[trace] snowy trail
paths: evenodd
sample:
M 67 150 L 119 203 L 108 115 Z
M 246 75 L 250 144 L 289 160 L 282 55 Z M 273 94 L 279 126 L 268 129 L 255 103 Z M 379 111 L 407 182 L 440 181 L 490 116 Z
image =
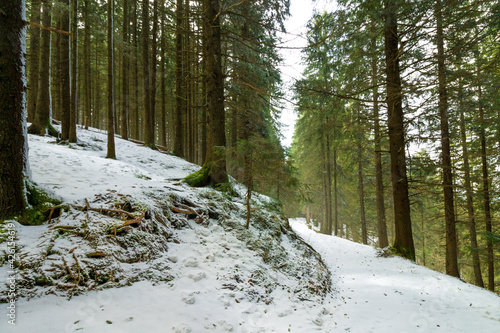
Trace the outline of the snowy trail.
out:
M 373 247 L 355 243 L 336 237 L 318 234 L 308 228 L 300 219 L 290 221 L 293 228 L 311 245 L 321 254 L 332 273 L 334 293 L 334 303 L 326 309 L 333 313 L 333 324 L 339 331 L 358 332 L 500 332 L 500 298 L 492 293 L 456 279 L 415 264 L 401 258 L 379 258 Z

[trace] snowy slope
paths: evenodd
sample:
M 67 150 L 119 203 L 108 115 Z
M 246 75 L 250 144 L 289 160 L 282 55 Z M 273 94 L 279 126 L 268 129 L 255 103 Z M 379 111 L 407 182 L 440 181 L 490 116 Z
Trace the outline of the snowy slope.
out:
M 398 257 L 386 258 L 379 257 L 376 250 L 372 247 L 356 243 L 336 237 L 318 234 L 308 229 L 303 220 L 294 220 L 291 225 L 303 238 L 319 252 L 332 272 L 334 294 L 332 302 L 328 308 L 331 314 L 329 323 L 339 331 L 364 332 L 500 332 L 500 298 L 495 294 L 462 281 L 418 265 Z
M 53 139 L 30 136 L 30 161 L 34 180 L 43 187 L 51 190 L 64 201 L 83 206 L 86 198 L 94 205 L 104 205 L 124 197 L 133 198 L 139 207 L 147 207 L 172 224 L 163 225 L 146 219 L 140 227 L 127 231 L 129 236 L 142 235 L 156 241 L 162 239 L 147 233 L 149 227 L 168 233 L 165 252 L 161 245 L 152 242 L 148 259 L 125 264 L 104 258 L 112 269 L 120 275 L 120 281 L 87 289 L 88 285 L 81 285 L 70 301 L 56 286 L 34 287 L 30 298 L 21 298 L 16 301 L 16 327 L 7 324 L 5 304 L 0 304 L 0 332 L 321 332 L 500 332 L 500 298 L 491 293 L 399 258 L 381 258 L 373 248 L 334 237 L 317 234 L 306 227 L 303 220 L 298 219 L 291 222 L 292 229 L 320 253 L 332 276 L 320 264 L 317 257 L 280 223 L 278 218 L 255 202 L 255 218 L 248 233 L 244 228 L 244 207 L 242 198 L 232 198 L 233 202 L 217 192 L 207 189 L 192 189 L 177 180 L 200 168 L 178 158 L 150 150 L 122 140 L 117 140 L 117 160 L 105 160 L 106 134 L 79 130 L 80 143 L 71 147 L 50 143 Z M 89 215 L 73 210 L 49 225 L 27 227 L 17 224 L 19 254 L 45 262 L 38 270 L 47 273 L 64 257 L 70 270 L 76 275 L 76 257 L 83 267 L 84 254 L 94 246 L 120 257 L 135 258 L 142 249 L 138 246 L 134 251 L 97 239 L 94 245 L 75 235 L 54 233 L 53 228 L 61 225 L 82 228 L 79 221 L 97 219 L 93 230 L 87 221 L 84 226 L 95 232 L 113 223 L 113 218 L 99 218 L 97 212 Z M 201 225 L 184 217 L 166 212 L 160 204 L 171 204 L 180 198 L 187 199 L 216 214 Z M 0 293 L 8 276 L 7 264 L 0 267 Z M 50 242 L 51 253 L 40 257 L 39 252 Z M 323 293 L 330 288 L 324 284 L 325 279 L 331 280 L 331 292 Z

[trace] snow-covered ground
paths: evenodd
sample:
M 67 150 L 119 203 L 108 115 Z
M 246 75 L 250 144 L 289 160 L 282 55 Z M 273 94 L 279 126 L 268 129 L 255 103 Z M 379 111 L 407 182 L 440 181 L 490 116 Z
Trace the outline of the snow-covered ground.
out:
M 280 243 L 263 254 L 250 246 L 260 240 L 272 242 L 268 233 L 253 226 L 249 233 L 239 227 L 245 222 L 240 210 L 243 205 L 235 199 L 234 206 L 228 206 L 229 216 L 221 220 L 211 219 L 204 226 L 187 219 L 185 227 L 171 230 L 167 251 L 148 262 L 141 261 L 126 265 L 131 267 L 125 273 L 149 270 L 154 277 L 165 274 L 165 281 L 141 279 L 129 286 L 87 291 L 71 298 L 41 293 L 31 299 L 21 298 L 16 301 L 16 326 L 9 325 L 7 304 L 0 304 L 0 332 L 286 332 L 500 332 L 500 298 L 492 293 L 402 259 L 379 257 L 374 248 L 331 236 L 321 235 L 307 228 L 303 219 L 293 219 L 290 224 L 297 234 L 319 252 L 331 273 L 331 291 L 325 296 L 320 296 L 318 281 L 312 273 L 319 268 L 311 266 L 316 257 L 303 257 L 303 251 L 290 231 L 283 230 L 277 238 Z M 52 191 L 66 202 L 81 204 L 84 198 L 92 199 L 106 193 L 130 196 L 146 202 L 153 202 L 149 194 L 159 191 L 164 195 L 174 192 L 202 205 L 204 197 L 217 195 L 204 189 L 192 189 L 177 181 L 199 168 L 178 158 L 150 150 L 122 140 L 117 140 L 117 160 L 105 160 L 105 134 L 80 130 L 80 145 L 69 147 L 49 143 L 53 139 L 30 136 L 30 158 L 34 182 Z M 49 226 L 26 227 L 16 223 L 20 247 L 33 251 L 51 235 Z M 73 258 L 81 258 L 86 245 L 82 241 L 69 252 L 71 237 L 62 235 L 55 240 L 58 256 L 67 255 L 68 269 L 75 269 Z M 4 288 L 8 273 L 8 264 L 0 267 L 0 290 Z

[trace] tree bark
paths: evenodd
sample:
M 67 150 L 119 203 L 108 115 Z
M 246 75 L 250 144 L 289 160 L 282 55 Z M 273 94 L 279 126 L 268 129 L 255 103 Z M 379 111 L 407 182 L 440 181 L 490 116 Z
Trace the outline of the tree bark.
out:
M 461 100 L 459 101 L 460 117 L 460 129 L 462 150 L 464 175 L 464 185 L 466 193 L 467 204 L 468 220 L 469 232 L 471 244 L 473 265 L 475 280 L 475 284 L 480 287 L 484 288 L 484 284 L 480 264 L 478 249 L 476 226 L 473 199 L 470 171 L 469 154 L 467 145 L 465 123 L 465 118 Z M 459 97 L 460 99 L 463 93 L 461 81 L 459 87 Z
M 89 6 L 89 0 L 84 0 L 84 23 L 85 27 L 84 34 L 84 83 L 83 91 L 84 89 L 85 113 L 85 127 L 87 130 L 89 125 L 92 121 L 92 113 L 91 106 L 92 108 L 91 97 L 91 67 L 90 54 L 91 50 L 90 37 L 91 36 L 90 31 Z
M 363 244 L 368 244 L 367 227 L 366 221 L 365 204 L 364 182 L 363 161 L 363 156 L 362 135 L 363 131 L 361 129 L 361 119 L 359 109 L 357 109 L 358 124 L 359 128 L 358 140 L 358 190 L 360 205 L 360 219 L 362 236 L 362 240 Z
M 40 52 L 40 39 L 41 33 L 40 28 L 31 25 L 30 30 L 30 45 L 29 68 L 29 72 L 27 100 L 28 120 L 30 122 L 34 121 L 38 91 Z M 40 12 L 41 8 L 41 2 L 38 0 L 33 0 L 31 6 L 31 12 L 30 21 L 36 23 L 40 23 L 41 16 Z
M 220 19 L 219 15 L 220 5 L 220 0 L 203 0 L 203 32 L 206 41 L 205 48 L 206 78 L 207 100 L 207 151 L 205 163 L 210 169 L 209 175 L 211 184 L 215 185 L 228 182 L 228 178 L 226 170 L 225 149 L 226 142 L 225 133 L 224 87 L 224 77 L 222 72 L 221 37 Z
M 166 37 L 165 14 L 165 0 L 162 0 L 161 5 L 161 25 L 160 23 L 161 31 L 161 43 L 160 41 L 161 48 L 161 52 L 160 75 L 161 81 L 160 85 L 161 103 L 161 113 L 160 140 L 160 144 L 165 147 L 167 146 L 166 113 L 166 63 L 167 59 L 165 55 L 166 55 L 166 43 L 167 39 Z
M 402 92 L 399 63 L 399 44 L 397 16 L 397 2 L 394 0 L 384 0 L 385 18 L 384 36 L 385 40 L 386 72 L 387 97 L 388 115 L 388 126 L 391 161 L 391 178 L 393 190 L 395 228 L 395 239 L 393 247 L 397 251 L 404 257 L 415 261 L 415 252 L 412 233 L 408 187 L 407 173 L 405 151 L 404 117 L 402 106 Z
M 180 157 L 185 157 L 184 150 L 184 124 L 183 119 L 185 111 L 183 96 L 184 95 L 183 90 L 185 86 L 183 71 L 183 51 L 184 47 L 183 38 L 184 26 L 183 22 L 184 16 L 184 0 L 177 0 L 176 19 L 176 53 L 175 57 L 176 63 L 175 75 L 176 81 L 176 102 L 175 125 L 174 150 L 174 154 Z
M 78 110 L 78 77 L 77 79 L 78 71 L 78 0 L 72 0 L 72 26 L 71 30 L 72 34 L 71 43 L 71 98 L 69 124 L 69 142 L 77 142 L 77 135 L 76 128 L 77 130 Z
M 114 127 L 114 110 L 115 106 L 114 95 L 114 42 L 113 27 L 114 5 L 114 0 L 108 0 L 108 11 L 107 16 L 108 24 L 107 28 L 108 50 L 108 55 L 107 53 L 108 60 L 107 67 L 108 71 L 107 76 L 107 127 L 108 134 L 107 154 L 106 158 L 116 159 L 114 135 L 115 134 Z
M 128 127 L 129 119 L 129 106 L 130 102 L 129 97 L 129 56 L 130 52 L 129 37 L 129 4 L 128 0 L 124 0 L 123 5 L 123 36 L 122 40 L 123 44 L 122 59 L 122 106 L 121 129 L 121 135 L 123 140 L 128 140 L 129 126 Z
M 29 133 L 43 136 L 48 132 L 52 135 L 56 134 L 52 131 L 51 118 L 51 109 L 50 78 L 50 70 L 51 66 L 50 62 L 51 58 L 51 32 L 48 30 L 43 30 L 41 34 L 41 54 L 39 70 L 39 84 L 35 116 L 32 124 L 28 130 Z M 49 2 L 43 2 L 43 13 L 42 24 L 50 28 L 52 20 L 51 14 L 52 10 L 52 4 Z
M 152 126 L 151 111 L 151 100 L 150 69 L 149 38 L 149 0 L 143 0 L 142 15 L 142 50 L 143 72 L 143 96 L 144 118 L 144 141 L 146 146 L 152 148 L 154 145 L 154 137 L 151 131 Z
M 70 39 L 68 35 L 63 34 L 60 38 L 61 38 L 60 52 L 61 70 L 60 78 L 61 82 L 61 135 L 61 140 L 69 140 L 70 132 L 70 119 L 71 97 L 71 77 L 70 54 Z M 62 10 L 61 15 L 61 29 L 64 31 L 69 31 L 70 29 L 69 11 L 67 9 L 70 4 L 69 0 L 61 0 L 66 9 Z
M 29 177 L 27 169 L 28 157 L 27 159 L 28 149 L 27 144 L 25 99 L 26 89 L 24 69 L 26 62 L 25 55 L 26 51 L 25 46 L 26 31 L 25 24 L 25 4 L 23 0 L 11 0 L 2 2 L 2 18 L 0 22 L 0 66 L 0 116 L 0 173 L 0 220 L 11 218 L 22 212 L 26 205 L 25 182 Z
M 490 201 L 489 180 L 488 165 L 486 147 L 486 140 L 484 112 L 483 105 L 482 95 L 481 76 L 480 63 L 477 67 L 478 85 L 479 117 L 480 122 L 479 137 L 481 144 L 482 179 L 483 181 L 483 200 L 485 215 L 485 224 L 487 236 L 487 253 L 488 275 L 488 288 L 491 292 L 495 290 L 494 259 L 493 243 L 491 237 L 492 229 L 491 206 Z
M 155 144 L 155 132 L 156 106 L 156 99 L 157 71 L 157 59 L 158 47 L 157 43 L 158 25 L 158 0 L 153 0 L 154 7 L 153 8 L 153 21 L 152 40 L 151 47 L 152 51 L 151 60 L 151 92 L 150 96 L 151 104 L 149 118 L 149 128 L 150 134 L 152 138 L 152 146 L 156 145 Z
M 457 277 L 459 277 L 457 246 L 453 193 L 453 180 L 451 160 L 450 137 L 449 132 L 447 90 L 444 45 L 443 25 L 442 14 L 441 0 L 437 0 L 435 12 L 437 25 L 437 37 L 436 35 L 437 47 L 438 79 L 438 89 L 439 97 L 438 104 L 441 132 L 442 159 L 443 175 L 443 182 L 444 202 L 446 233 L 446 274 Z
M 376 196 L 377 218 L 378 244 L 380 248 L 384 248 L 389 245 L 387 233 L 387 228 L 384 195 L 383 175 L 382 166 L 381 145 L 380 122 L 379 110 L 378 91 L 378 66 L 376 53 L 374 53 L 371 60 L 373 95 L 373 113 L 374 121 L 373 125 L 374 129 L 375 173 L 375 185 Z M 372 42 L 372 50 L 376 50 L 376 37 L 373 37 Z

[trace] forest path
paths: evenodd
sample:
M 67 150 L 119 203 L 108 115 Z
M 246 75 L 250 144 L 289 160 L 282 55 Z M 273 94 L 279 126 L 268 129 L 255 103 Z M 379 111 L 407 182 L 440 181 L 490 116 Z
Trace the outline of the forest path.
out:
M 500 298 L 492 293 L 443 274 L 415 264 L 410 261 L 397 257 L 379 257 L 375 248 L 332 236 L 320 234 L 308 229 L 302 219 L 291 220 L 291 225 L 297 233 L 320 253 L 332 273 L 333 303 L 324 307 L 333 314 L 333 321 L 339 331 L 362 332 L 498 332 L 500 328 Z

